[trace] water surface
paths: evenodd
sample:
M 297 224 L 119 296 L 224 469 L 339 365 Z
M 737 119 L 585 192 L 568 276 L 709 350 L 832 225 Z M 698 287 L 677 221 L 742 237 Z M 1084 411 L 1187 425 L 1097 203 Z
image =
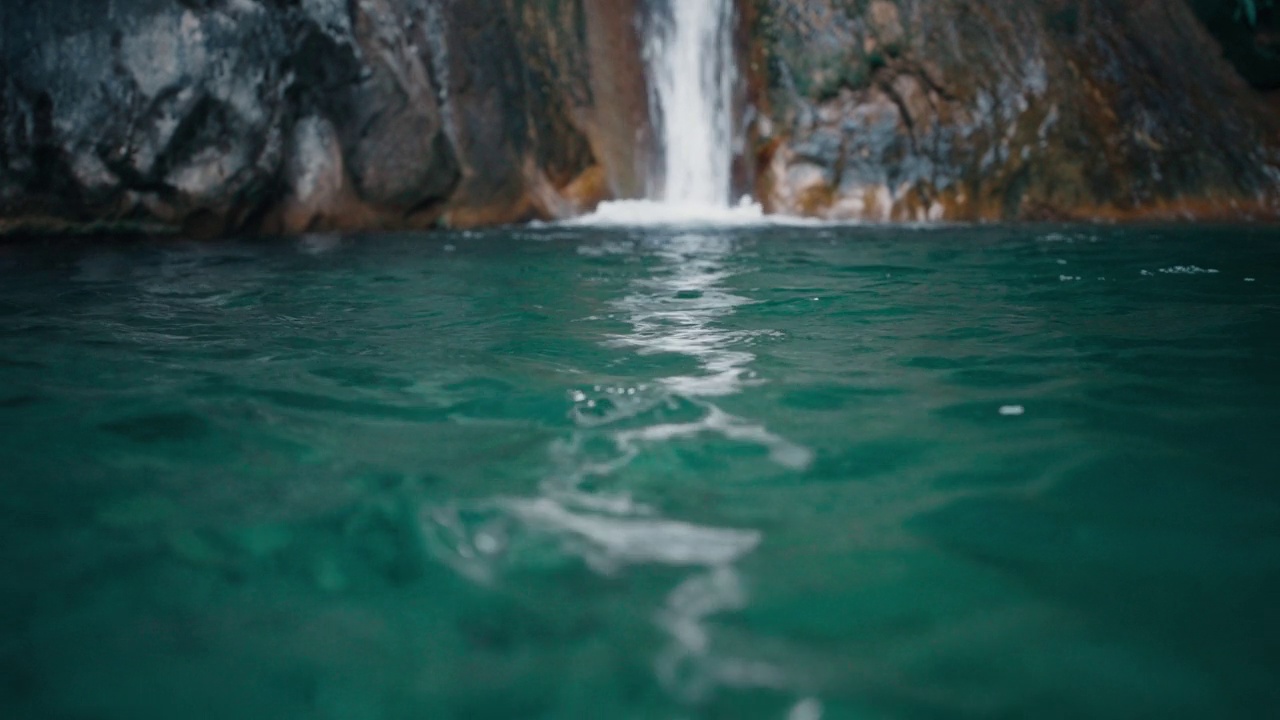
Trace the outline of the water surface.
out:
M 706 230 L 551 229 L 264 242 L 52 242 L 0 247 L 0 712 L 4 717 L 91 720 L 174 718 L 601 718 L 1268 717 L 1280 700 L 1280 232 L 1263 229 L 1076 228 L 888 229 L 776 228 Z

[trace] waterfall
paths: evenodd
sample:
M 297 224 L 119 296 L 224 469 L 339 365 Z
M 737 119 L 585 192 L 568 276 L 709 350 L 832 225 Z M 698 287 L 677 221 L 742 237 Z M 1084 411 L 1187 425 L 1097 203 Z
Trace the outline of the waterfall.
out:
M 757 223 L 763 214 L 761 208 L 748 198 L 733 204 L 732 170 L 738 126 L 734 116 L 734 95 L 739 79 L 734 46 L 735 0 L 650 0 L 651 15 L 643 21 L 645 66 L 657 155 L 653 161 L 645 200 L 625 200 L 601 204 L 596 213 L 574 221 L 580 224 L 636 225 L 712 225 Z
M 649 193 L 650 199 L 676 205 L 728 208 L 731 200 L 731 167 L 733 159 L 734 124 L 732 115 L 734 86 L 737 72 L 733 49 L 733 8 L 731 0 L 669 0 L 660 4 L 648 25 L 645 49 L 654 128 L 660 141 L 660 159 Z

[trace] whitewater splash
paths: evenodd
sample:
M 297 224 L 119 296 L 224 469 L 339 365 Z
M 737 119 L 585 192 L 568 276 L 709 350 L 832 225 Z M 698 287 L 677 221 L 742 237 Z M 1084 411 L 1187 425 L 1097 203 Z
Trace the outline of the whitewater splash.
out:
M 570 225 L 607 226 L 673 226 L 677 227 L 708 226 L 758 225 L 774 218 L 766 218 L 762 207 L 745 197 L 738 205 L 725 204 L 721 206 L 670 203 L 654 200 L 627 200 L 602 203 L 594 213 L 566 221 Z
M 761 207 L 746 197 L 732 205 L 732 170 L 736 124 L 733 117 L 734 89 L 739 78 L 733 45 L 734 7 L 731 0 L 667 0 L 658 4 L 646 27 L 645 57 L 650 91 L 652 123 L 657 132 L 660 153 L 650 181 L 646 199 L 605 203 L 592 215 L 576 220 L 576 224 L 609 225 L 698 225 L 755 224 L 764 216 Z

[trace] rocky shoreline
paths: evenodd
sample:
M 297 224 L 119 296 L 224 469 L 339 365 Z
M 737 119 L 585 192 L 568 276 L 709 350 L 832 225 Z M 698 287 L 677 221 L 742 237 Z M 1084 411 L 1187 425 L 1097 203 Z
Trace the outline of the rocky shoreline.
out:
M 641 196 L 652 151 L 638 18 L 646 0 L 75 0 L 54 4 L 20 0 L 0 5 L 0 233 L 146 228 L 201 235 L 470 227 L 579 215 L 604 199 Z M 1104 220 L 1164 219 L 1275 220 L 1280 216 L 1280 126 L 1265 97 L 1239 75 L 1187 2 L 1134 3 L 1117 0 L 867 0 L 739 0 L 743 145 L 736 178 L 772 212 L 875 221 Z

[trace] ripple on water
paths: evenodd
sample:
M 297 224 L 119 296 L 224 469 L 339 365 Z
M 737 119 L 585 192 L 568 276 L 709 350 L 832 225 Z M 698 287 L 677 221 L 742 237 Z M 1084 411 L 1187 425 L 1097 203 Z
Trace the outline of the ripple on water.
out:
M 1 498 L 0 667 L 19 680 L 0 684 L 0 717 L 180 717 L 196 703 L 211 717 L 711 717 L 778 720 L 857 717 L 1264 717 L 1276 704 L 1280 500 L 1276 484 L 1277 336 L 1273 230 L 1056 229 L 946 228 L 905 238 L 898 229 L 613 230 L 563 228 L 344 240 L 335 248 L 266 243 L 236 250 L 145 242 L 104 251 L 100 243 L 9 246 L 0 291 L 0 451 L 5 484 Z M 1189 263 L 1222 273 L 1159 273 Z M 1091 282 L 1057 283 L 1062 272 Z
M 187 442 L 201 439 L 211 434 L 211 426 L 207 420 L 193 412 L 162 412 L 106 422 L 100 426 L 103 430 L 139 443 Z

